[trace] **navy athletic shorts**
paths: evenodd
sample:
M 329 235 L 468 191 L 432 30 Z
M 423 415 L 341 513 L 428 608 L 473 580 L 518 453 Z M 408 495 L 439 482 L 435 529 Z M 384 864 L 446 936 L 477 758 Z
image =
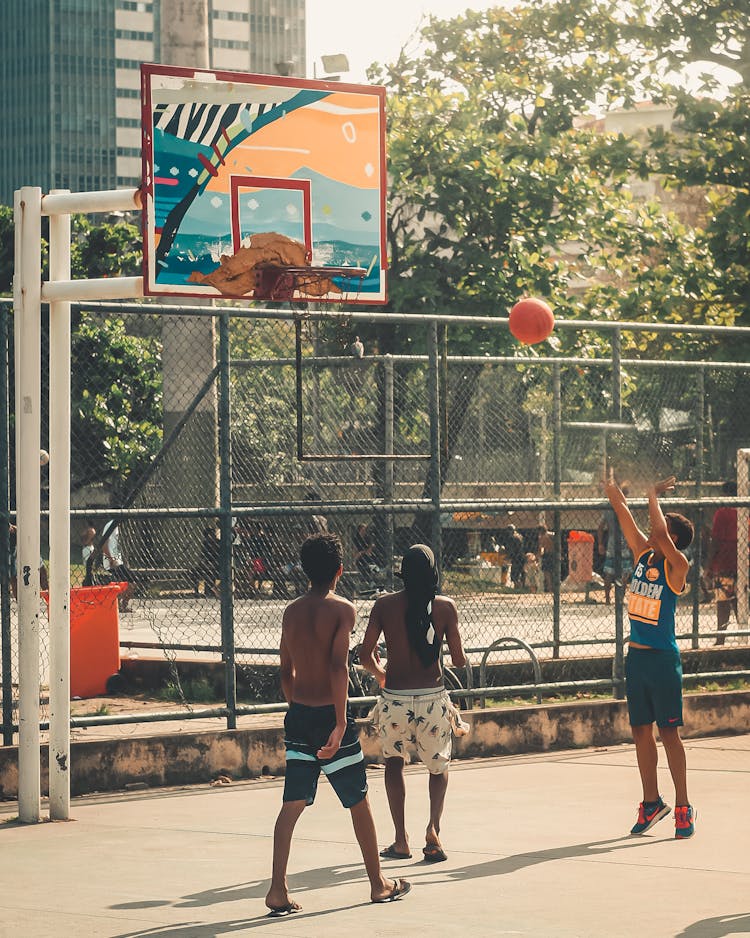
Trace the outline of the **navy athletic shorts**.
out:
M 679 652 L 675 650 L 647 649 L 635 648 L 631 646 L 626 657 L 626 692 L 630 724 L 634 726 L 650 724 L 656 722 L 659 727 L 677 727 L 683 725 L 682 701 L 682 668 Z
M 314 802 L 320 772 L 323 771 L 344 807 L 351 808 L 364 799 L 368 790 L 364 759 L 359 740 L 359 733 L 353 719 L 347 712 L 347 725 L 340 748 L 331 760 L 320 760 L 316 752 L 326 743 L 336 723 L 334 704 L 315 707 L 292 702 L 285 717 L 286 772 L 283 802 L 304 800 L 308 806 Z

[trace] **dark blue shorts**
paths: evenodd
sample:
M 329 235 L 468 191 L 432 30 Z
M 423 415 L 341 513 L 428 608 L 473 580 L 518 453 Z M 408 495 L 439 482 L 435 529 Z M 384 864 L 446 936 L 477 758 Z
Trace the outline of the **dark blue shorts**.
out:
M 339 749 L 331 760 L 319 760 L 316 753 L 327 741 L 336 723 L 335 709 L 333 705 L 314 707 L 292 702 L 285 717 L 286 774 L 283 798 L 283 802 L 304 801 L 310 806 L 314 801 L 320 772 L 323 771 L 344 807 L 351 808 L 364 799 L 368 791 L 364 759 L 359 740 L 359 733 L 351 716 L 347 713 L 347 726 Z
M 630 724 L 634 726 L 650 724 L 656 722 L 659 727 L 677 727 L 683 725 L 682 701 L 682 670 L 679 652 L 674 650 L 644 649 L 630 647 L 626 659 L 625 671 L 626 679 L 626 693 Z

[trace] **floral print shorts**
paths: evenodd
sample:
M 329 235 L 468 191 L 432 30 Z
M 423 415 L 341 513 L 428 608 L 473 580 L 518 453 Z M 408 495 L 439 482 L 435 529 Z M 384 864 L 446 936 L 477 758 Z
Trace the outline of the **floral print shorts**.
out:
M 433 692 L 413 695 L 408 692 L 384 691 L 372 714 L 373 720 L 378 729 L 384 758 L 407 757 L 411 748 L 415 748 L 418 756 L 432 774 L 441 774 L 449 768 L 454 728 L 458 728 L 461 736 L 467 724 L 462 724 L 457 710 L 446 690 L 442 688 Z

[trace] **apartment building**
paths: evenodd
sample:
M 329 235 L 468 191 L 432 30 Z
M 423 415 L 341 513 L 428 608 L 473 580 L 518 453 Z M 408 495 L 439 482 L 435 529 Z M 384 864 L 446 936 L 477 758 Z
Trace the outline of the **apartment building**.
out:
M 86 191 L 134 186 L 140 183 L 140 63 L 160 61 L 161 0 L 3 0 L 0 7 L 0 116 L 7 140 L 0 153 L 0 204 L 12 205 L 14 190 L 25 185 Z M 306 74 L 305 35 L 305 0 L 208 0 L 210 68 L 267 74 Z

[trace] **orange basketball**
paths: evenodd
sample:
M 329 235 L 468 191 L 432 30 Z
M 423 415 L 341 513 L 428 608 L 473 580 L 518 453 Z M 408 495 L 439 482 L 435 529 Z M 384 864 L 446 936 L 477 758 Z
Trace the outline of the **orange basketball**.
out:
M 542 299 L 529 297 L 518 301 L 511 309 L 509 319 L 509 328 L 514 337 L 521 343 L 530 345 L 538 343 L 549 337 L 554 328 L 554 317 L 551 307 Z

